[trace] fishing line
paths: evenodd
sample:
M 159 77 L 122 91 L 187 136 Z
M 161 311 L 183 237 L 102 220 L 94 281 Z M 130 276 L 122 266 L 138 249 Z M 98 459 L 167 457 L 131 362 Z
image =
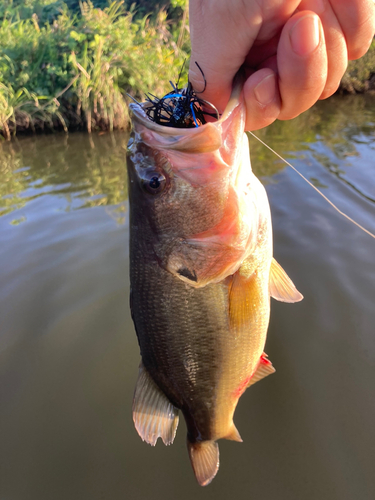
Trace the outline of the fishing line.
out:
M 348 220 L 372 237 L 375 238 L 375 234 L 372 233 L 339 209 L 334 203 L 330 200 L 315 186 L 302 174 L 290 163 L 258 137 L 252 132 L 249 132 L 253 137 L 266 147 L 290 167 L 304 180 L 337 211 L 341 215 Z

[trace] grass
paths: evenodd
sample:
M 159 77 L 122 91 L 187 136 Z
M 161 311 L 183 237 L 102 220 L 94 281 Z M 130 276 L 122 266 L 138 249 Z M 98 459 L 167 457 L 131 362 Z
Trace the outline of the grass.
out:
M 137 17 L 134 9 L 127 10 L 122 1 L 115 1 L 103 9 L 88 1 L 80 3 L 78 12 L 59 0 L 28 0 L 16 3 L 10 0 L 6 0 L 0 8 L 0 81 L 5 83 L 0 84 L 0 133 L 7 139 L 18 132 L 60 128 L 65 130 L 83 128 L 90 132 L 95 129 L 125 129 L 129 122 L 125 94 L 129 92 L 137 98 L 143 99 L 143 92 L 151 91 L 162 95 L 169 87 L 169 80 L 175 80 L 186 56 L 187 31 L 180 21 L 171 22 L 167 17 L 166 10 L 159 10 L 152 16 Z

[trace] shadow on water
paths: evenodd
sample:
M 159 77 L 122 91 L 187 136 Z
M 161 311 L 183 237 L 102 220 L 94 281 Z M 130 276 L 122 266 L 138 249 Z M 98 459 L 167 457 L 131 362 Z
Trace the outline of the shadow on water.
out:
M 373 465 L 375 461 L 375 399 L 373 385 L 375 378 L 374 241 L 334 212 L 307 184 L 255 140 L 251 139 L 253 168 L 266 184 L 273 217 L 275 255 L 306 298 L 301 303 L 292 305 L 273 302 L 267 351 L 278 372 L 255 386 L 241 398 L 234 420 L 245 443 L 220 442 L 221 468 L 212 485 L 204 489 L 196 486 L 187 456 L 183 421 L 172 447 L 149 447 L 136 436 L 131 419 L 131 402 L 140 357 L 128 306 L 128 233 L 125 160 L 126 134 L 86 135 L 82 134 L 29 137 L 0 147 L 0 500 L 154 499 L 241 499 L 261 498 L 265 500 L 372 500 L 375 496 Z M 349 215 L 375 233 L 374 203 L 375 183 L 375 100 L 364 97 L 324 101 L 294 121 L 275 123 L 257 134 L 292 163 Z

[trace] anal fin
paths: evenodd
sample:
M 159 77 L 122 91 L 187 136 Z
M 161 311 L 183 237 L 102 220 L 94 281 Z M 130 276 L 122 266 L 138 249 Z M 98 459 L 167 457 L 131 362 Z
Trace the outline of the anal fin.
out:
M 243 442 L 238 430 L 234 424 L 233 422 L 229 433 L 225 437 L 225 439 L 239 442 Z
M 270 293 L 271 297 L 279 301 L 290 303 L 298 302 L 302 300 L 303 296 L 296 288 L 294 284 L 291 280 L 287 274 L 277 261 L 273 257 L 271 264 L 269 286 Z
M 178 424 L 178 409 L 172 405 L 166 396 L 159 388 L 141 363 L 139 369 L 138 379 L 136 385 L 133 403 L 133 420 L 137 431 L 142 439 L 153 446 L 155 446 L 157 440 L 160 436 L 165 445 L 172 444 L 174 439 Z
M 209 484 L 215 476 L 219 467 L 219 449 L 218 444 L 214 441 L 203 441 L 191 443 L 188 439 L 187 443 L 190 460 L 197 480 L 201 486 L 205 486 Z
M 272 364 L 268 359 L 267 354 L 263 353 L 260 358 L 260 360 L 257 368 L 251 378 L 249 382 L 248 387 L 254 384 L 269 375 L 275 372 L 276 371 Z

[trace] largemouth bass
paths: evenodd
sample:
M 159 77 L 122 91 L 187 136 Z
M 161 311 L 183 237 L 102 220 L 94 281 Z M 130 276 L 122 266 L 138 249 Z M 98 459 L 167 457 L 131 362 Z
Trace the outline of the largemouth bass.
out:
M 199 484 L 206 485 L 214 478 L 219 466 L 218 438 L 242 441 L 232 420 L 239 399 L 247 387 L 275 371 L 264 352 L 270 309 L 270 296 L 286 302 L 297 302 L 303 298 L 281 267 L 272 257 L 272 231 L 269 204 L 265 189 L 251 170 L 248 140 L 244 133 L 245 107 L 242 98 L 242 84 L 239 76 L 227 107 L 220 120 L 192 129 L 169 128 L 155 123 L 145 113 L 146 103 L 130 105 L 133 129 L 128 146 L 127 160 L 129 181 L 130 219 L 130 260 L 131 308 L 142 357 L 133 403 L 133 420 L 141 438 L 154 446 L 160 436 L 165 444 L 172 444 L 175 435 L 180 409 L 187 423 L 187 446 L 193 469 Z

